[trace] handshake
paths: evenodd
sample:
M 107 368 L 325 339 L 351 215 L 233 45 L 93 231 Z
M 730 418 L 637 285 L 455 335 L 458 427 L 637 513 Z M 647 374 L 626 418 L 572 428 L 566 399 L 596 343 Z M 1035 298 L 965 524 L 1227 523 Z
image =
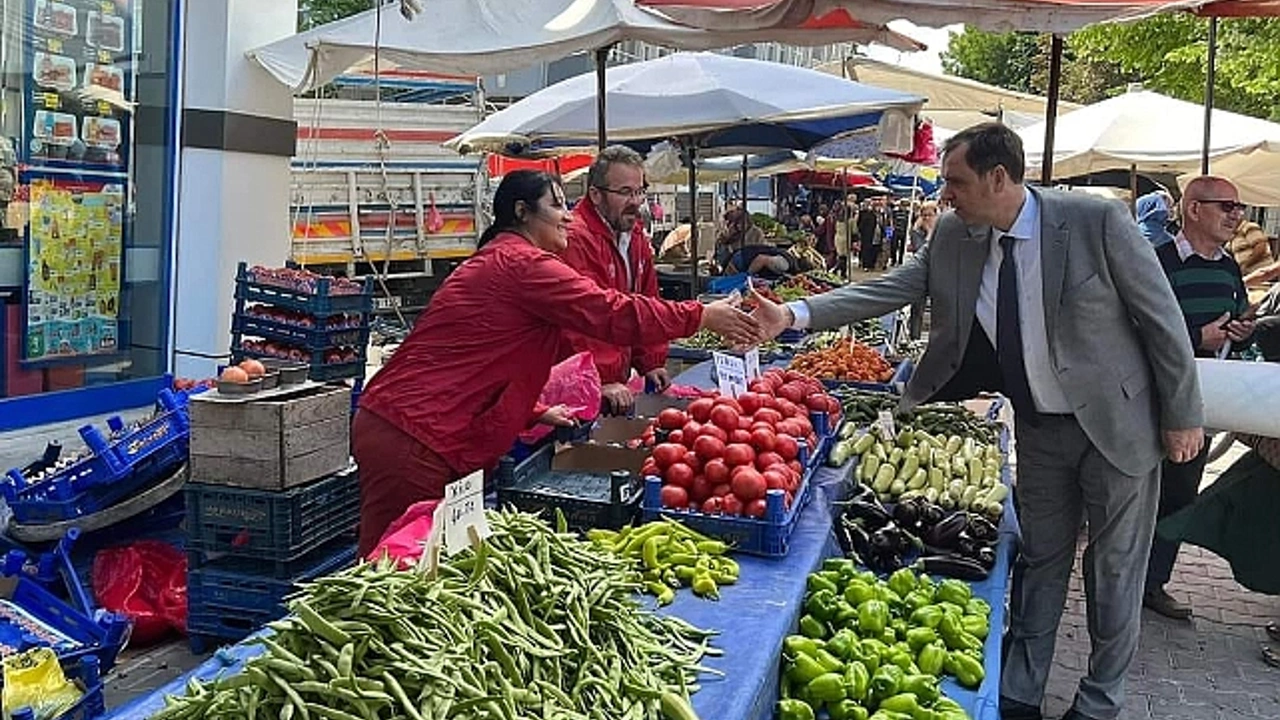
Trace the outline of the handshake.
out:
M 704 308 L 699 329 L 707 329 L 722 336 L 735 348 L 748 348 L 773 339 L 791 326 L 794 320 L 791 310 L 785 306 L 774 303 L 749 288 L 745 298 L 735 291 L 730 297 L 707 304 Z

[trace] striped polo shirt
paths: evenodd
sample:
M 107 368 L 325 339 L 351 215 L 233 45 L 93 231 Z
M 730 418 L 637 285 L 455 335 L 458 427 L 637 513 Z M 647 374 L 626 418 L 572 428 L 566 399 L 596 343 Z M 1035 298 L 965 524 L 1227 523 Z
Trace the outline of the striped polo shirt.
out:
M 1236 317 L 1248 309 L 1248 299 L 1239 266 L 1234 259 L 1220 249 L 1207 258 L 1194 251 L 1189 241 L 1180 233 L 1174 241 L 1156 248 L 1156 253 L 1177 297 L 1196 355 L 1202 357 L 1213 357 L 1214 353 L 1201 349 L 1201 328 L 1218 319 L 1225 313 Z

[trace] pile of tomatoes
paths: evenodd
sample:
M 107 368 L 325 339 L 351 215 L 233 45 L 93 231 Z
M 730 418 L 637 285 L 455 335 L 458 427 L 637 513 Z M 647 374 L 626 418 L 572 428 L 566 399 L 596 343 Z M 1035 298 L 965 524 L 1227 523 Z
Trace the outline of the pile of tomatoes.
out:
M 805 469 L 800 460 L 802 444 L 812 453 L 820 441 L 809 412 L 828 412 L 832 428 L 842 411 L 839 402 L 825 392 L 821 384 L 811 378 L 791 371 L 771 370 L 750 384 L 748 391 L 735 398 L 720 396 L 695 399 L 685 412 L 671 407 L 662 411 L 656 419 L 656 430 L 667 433 L 665 442 L 655 445 L 642 470 L 643 475 L 663 478 L 661 497 L 663 507 L 693 510 L 709 514 L 763 518 L 766 511 L 766 492 L 773 489 L 782 490 L 788 508 L 800 487 Z

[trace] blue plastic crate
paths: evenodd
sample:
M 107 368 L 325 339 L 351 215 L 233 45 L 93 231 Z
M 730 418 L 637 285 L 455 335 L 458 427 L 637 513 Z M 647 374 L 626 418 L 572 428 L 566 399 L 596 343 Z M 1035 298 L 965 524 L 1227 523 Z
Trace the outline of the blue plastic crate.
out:
M 322 547 L 293 563 L 298 569 L 283 578 L 261 574 L 261 564 L 251 560 L 229 557 L 198 565 L 196 557 L 188 566 L 188 612 L 209 615 L 233 615 L 239 611 L 252 615 L 270 615 L 269 620 L 282 617 L 287 613 L 283 600 L 298 584 L 342 570 L 354 564 L 357 558 L 355 543 L 348 537 Z
M 81 426 L 79 433 L 90 451 L 86 456 L 56 471 L 48 470 L 41 476 L 28 477 L 17 469 L 7 472 L 0 490 L 12 510 L 16 521 L 25 524 L 53 523 L 72 519 L 104 509 L 148 486 L 171 475 L 186 461 L 189 441 L 188 395 L 161 389 L 158 401 L 160 412 L 137 427 L 127 428 L 118 416 L 109 417 L 107 435 L 91 425 Z
M 363 294 L 333 295 L 328 294 L 329 280 L 322 277 L 317 284 L 317 291 L 314 295 L 268 284 L 258 283 L 253 280 L 246 263 L 241 262 L 237 269 L 235 297 L 239 301 L 260 302 L 309 314 L 321 318 L 344 313 L 373 313 L 372 284 L 365 281 Z
M 232 330 L 233 334 L 254 336 L 294 344 L 312 350 L 323 350 L 328 348 L 344 346 L 363 346 L 367 343 L 370 330 L 367 321 L 359 326 L 339 329 L 311 328 L 276 321 L 242 312 L 233 313 Z M 318 322 L 324 322 L 323 318 Z
M 359 511 L 359 487 L 356 470 L 352 468 L 316 481 L 281 491 L 267 491 L 189 482 L 186 489 L 188 549 L 207 554 L 225 553 L 279 563 L 296 559 L 355 529 Z
M 33 580 L 20 576 L 0 577 L 0 598 L 20 608 L 38 621 L 48 626 L 67 639 L 55 644 L 25 635 L 20 628 L 0 616 L 0 642 L 18 652 L 40 646 L 51 646 L 64 666 L 88 656 L 95 657 L 103 673 L 112 667 L 119 652 L 128 639 L 132 623 L 122 616 L 101 612 L 96 619 L 89 617 L 41 587 Z
M 625 472 L 615 474 L 578 471 L 552 471 L 552 463 L 556 449 L 553 444 L 546 444 L 518 463 L 511 457 L 502 458 L 496 475 L 498 505 L 511 505 L 521 510 L 534 513 L 558 510 L 563 512 L 570 527 L 579 530 L 595 528 L 620 528 L 630 522 L 638 513 L 642 488 L 639 478 Z
M 344 363 L 325 363 L 323 359 L 323 350 L 312 350 L 309 359 L 302 361 L 309 365 L 309 379 L 318 382 L 325 382 L 342 379 L 363 379 L 367 369 L 366 350 L 361 346 L 357 351 L 357 360 Z M 234 335 L 232 345 L 233 363 L 238 363 L 246 358 L 280 360 L 271 355 L 246 349 L 240 346 L 240 336 Z

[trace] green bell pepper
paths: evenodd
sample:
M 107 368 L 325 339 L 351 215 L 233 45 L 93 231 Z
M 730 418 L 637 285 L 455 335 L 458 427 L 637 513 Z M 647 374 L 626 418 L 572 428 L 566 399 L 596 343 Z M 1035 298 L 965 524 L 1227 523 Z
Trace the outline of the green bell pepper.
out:
M 910 623 L 918 627 L 937 628 L 941 621 L 944 615 L 942 608 L 936 605 L 926 605 L 913 611 L 910 616 Z
M 972 720 L 966 712 L 961 711 L 957 712 L 953 711 L 947 711 L 938 714 L 935 720 Z
M 981 640 L 985 640 L 989 632 L 989 624 L 986 616 L 966 615 L 961 620 L 962 629 L 967 633 Z
M 985 676 L 985 670 L 982 662 L 965 653 L 952 651 L 948 657 L 948 670 L 954 674 L 958 682 L 964 687 L 974 689 L 980 686 Z
M 904 692 L 884 699 L 879 703 L 879 709 L 882 710 L 912 714 L 918 708 L 920 704 L 916 696 L 908 692 Z
M 903 606 L 907 613 L 913 613 L 918 609 L 929 605 L 932 601 L 931 596 L 927 593 L 917 590 L 913 590 L 903 597 Z
M 799 654 L 813 655 L 824 646 L 823 641 L 801 635 L 792 634 L 785 637 L 783 643 L 784 651 L 791 656 Z
M 884 602 L 891 608 L 897 608 L 902 606 L 902 596 L 897 593 L 886 584 L 880 583 L 873 588 L 875 598 Z
M 859 661 L 865 666 L 869 673 L 874 673 L 882 663 L 881 656 L 879 648 L 884 644 L 874 639 L 863 639 L 859 644 L 860 654 Z
M 890 616 L 889 607 L 884 601 L 873 599 L 864 602 L 858 606 L 859 616 L 859 629 L 862 634 L 877 635 L 882 634 L 886 627 Z
M 889 656 L 888 661 L 890 664 L 895 665 L 905 671 L 913 670 L 917 668 L 914 661 L 914 655 L 908 651 L 900 650 L 894 650 Z
M 964 614 L 964 607 L 948 601 L 939 600 L 935 604 L 943 610 L 945 614 L 951 614 L 961 618 Z
M 838 598 L 835 603 L 835 617 L 830 621 L 833 626 L 840 628 L 857 628 L 858 611 L 855 607 L 842 598 Z
M 858 644 L 859 640 L 857 636 L 852 630 L 846 628 L 838 631 L 835 634 L 826 644 L 826 648 L 830 653 L 843 660 L 848 661 L 856 659 L 854 656 L 858 649 Z
M 907 631 L 906 636 L 906 641 L 913 651 L 918 652 L 927 645 L 935 642 L 938 638 L 937 632 L 933 628 L 927 627 L 916 627 Z
M 817 619 L 825 622 L 833 619 L 836 615 L 836 609 L 837 593 L 833 590 L 824 588 L 811 592 L 805 601 L 804 608 L 805 612 Z
M 873 586 L 860 579 L 855 578 L 849 582 L 844 591 L 844 599 L 850 604 L 855 607 L 859 607 L 862 603 L 875 597 L 875 593 Z
M 826 672 L 838 672 L 844 669 L 844 662 L 823 648 L 814 654 L 814 659 L 823 667 Z
M 863 663 L 858 661 L 851 661 L 846 667 L 844 675 L 846 694 L 851 699 L 860 701 L 866 699 L 869 688 L 871 673 Z
M 900 617 L 894 617 L 889 621 L 889 626 L 895 633 L 899 637 L 905 639 L 907 633 L 911 626 L 909 624 L 906 618 Z
M 957 579 L 946 579 L 939 584 L 936 591 L 936 599 L 941 602 L 951 602 L 963 608 L 969 601 L 972 597 L 972 590 L 968 583 Z
M 806 703 L 797 699 L 781 699 L 777 705 L 777 712 L 779 720 L 815 720 L 815 714 L 813 709 Z
M 912 720 L 940 720 L 939 714 L 935 710 L 924 707 L 918 707 L 916 711 L 912 713 Z
M 966 712 L 960 704 L 952 698 L 946 696 L 942 696 L 933 705 L 934 709 L 940 712 L 955 712 L 964 713 Z
M 826 668 L 815 659 L 805 654 L 798 654 L 787 669 L 786 674 L 797 686 L 805 685 L 815 678 L 827 672 Z
M 898 666 L 891 664 L 887 664 L 880 667 L 871 677 L 869 688 L 869 696 L 873 704 L 898 693 L 901 683 L 905 676 L 905 672 Z
M 886 710 L 879 710 L 867 720 L 912 720 L 912 716 L 908 714 Z
M 822 590 L 828 590 L 833 593 L 838 593 L 839 589 L 838 584 L 821 573 L 813 573 L 808 576 L 806 583 L 808 592 L 813 593 Z
M 937 641 L 922 648 L 917 657 L 917 665 L 921 672 L 935 676 L 940 676 L 943 672 L 947 657 L 947 649 L 943 643 Z
M 834 557 L 823 560 L 822 567 L 822 571 L 835 572 L 841 577 L 846 579 L 851 578 L 858 572 L 856 564 L 850 559 L 842 557 Z
M 816 703 L 834 703 L 846 698 L 844 677 L 838 673 L 832 672 L 823 674 L 809 682 L 807 686 L 808 697 Z
M 888 580 L 888 587 L 901 597 L 904 597 L 915 590 L 917 581 L 916 577 L 913 571 L 908 568 L 901 568 L 893 573 Z
M 887 645 L 891 646 L 897 643 L 898 637 L 897 632 L 891 627 L 886 627 L 882 633 L 880 639 Z
M 972 597 L 965 605 L 965 614 L 985 618 L 989 617 L 991 610 L 990 604 L 984 599 L 977 597 Z
M 829 630 L 825 623 L 810 615 L 807 614 L 802 616 L 799 622 L 799 626 L 800 634 L 806 637 L 816 639 L 822 639 L 828 637 L 830 634 Z
M 940 679 L 932 675 L 922 674 L 909 674 L 904 678 L 901 688 L 902 692 L 912 694 L 924 705 L 930 705 L 940 698 Z
M 827 710 L 830 720 L 868 720 L 868 710 L 854 700 L 846 699 L 836 703 L 827 705 Z

